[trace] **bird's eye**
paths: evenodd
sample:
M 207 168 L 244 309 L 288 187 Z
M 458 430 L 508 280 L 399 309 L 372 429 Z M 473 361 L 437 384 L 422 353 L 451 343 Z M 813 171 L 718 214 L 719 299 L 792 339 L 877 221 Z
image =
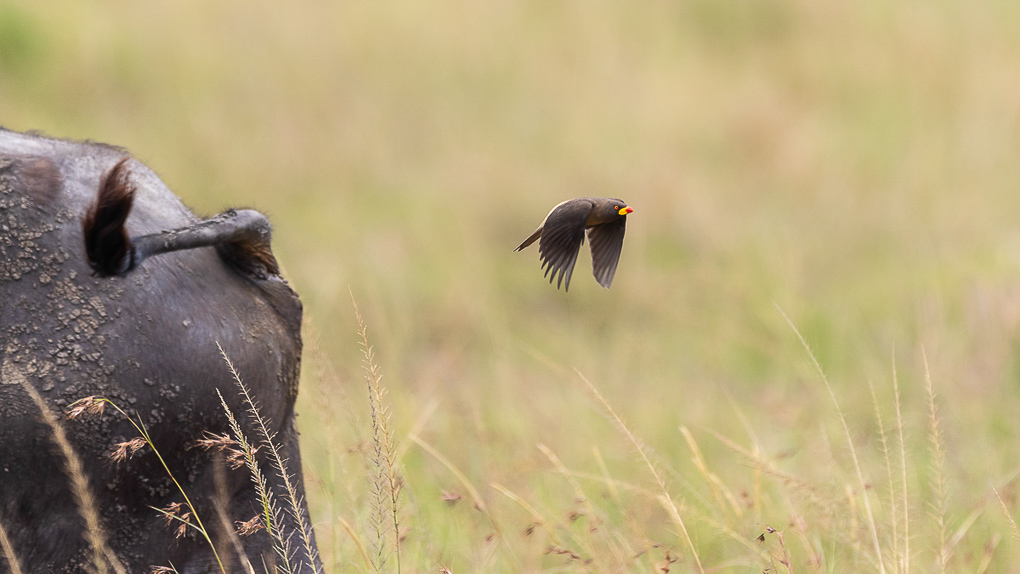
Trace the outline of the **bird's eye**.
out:
M 619 211 L 619 206 L 615 206 L 615 204 L 613 210 Z

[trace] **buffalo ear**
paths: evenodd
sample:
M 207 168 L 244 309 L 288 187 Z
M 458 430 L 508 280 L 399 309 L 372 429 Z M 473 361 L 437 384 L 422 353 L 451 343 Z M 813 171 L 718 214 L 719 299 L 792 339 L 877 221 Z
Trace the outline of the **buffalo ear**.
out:
M 130 158 L 125 157 L 116 163 L 112 169 L 103 177 L 100 183 L 98 196 L 87 211 L 83 219 L 83 232 L 88 263 L 97 276 L 121 275 L 132 268 L 131 242 L 124 225 L 133 205 L 136 187 L 130 182 L 127 164 Z

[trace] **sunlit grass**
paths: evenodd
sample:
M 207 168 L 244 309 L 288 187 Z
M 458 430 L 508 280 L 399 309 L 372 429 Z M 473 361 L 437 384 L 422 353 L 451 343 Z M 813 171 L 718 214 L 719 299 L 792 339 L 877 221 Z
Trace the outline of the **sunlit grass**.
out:
M 246 204 L 267 211 L 275 225 L 274 248 L 311 316 L 298 409 L 309 501 L 324 562 L 336 572 L 364 569 L 371 506 L 365 468 L 372 433 L 350 291 L 356 292 L 385 381 L 404 485 L 402 571 L 449 571 L 696 570 L 692 545 L 706 570 L 934 572 L 942 550 L 947 571 L 1011 571 L 1020 563 L 1014 518 L 1017 514 L 1020 290 L 1019 163 L 1020 5 L 1008 2 L 850 2 L 801 0 L 653 2 L 396 2 L 276 5 L 233 2 L 157 4 L 117 2 L 99 8 L 68 2 L 14 2 L 0 12 L 0 112 L 5 126 L 122 144 L 155 169 L 199 213 Z M 511 253 L 555 202 L 577 195 L 617 195 L 635 208 L 613 290 L 599 289 L 582 260 L 568 296 L 543 282 L 536 253 Z M 651 454 L 662 486 L 573 373 L 581 371 Z M 690 534 L 690 545 L 659 498 L 665 488 Z M 803 337 L 832 389 L 829 393 L 778 305 Z M 766 534 L 757 551 L 743 544 Z

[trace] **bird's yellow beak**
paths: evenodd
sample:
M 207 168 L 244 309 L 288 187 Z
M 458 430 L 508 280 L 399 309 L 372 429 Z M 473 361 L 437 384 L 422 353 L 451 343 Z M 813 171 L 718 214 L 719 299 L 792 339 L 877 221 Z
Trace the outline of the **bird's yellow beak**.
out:
M 626 215 L 633 212 L 633 209 L 630 207 L 624 207 L 619 209 L 619 215 Z

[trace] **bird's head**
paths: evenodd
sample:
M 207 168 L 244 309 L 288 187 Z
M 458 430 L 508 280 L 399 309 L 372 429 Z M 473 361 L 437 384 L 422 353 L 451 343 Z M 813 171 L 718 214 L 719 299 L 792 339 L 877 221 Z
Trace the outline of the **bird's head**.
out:
M 588 226 L 608 223 L 620 220 L 633 211 L 624 201 L 613 198 L 595 198 L 592 202 L 593 208 L 587 222 Z
M 618 200 L 612 200 L 611 203 L 612 210 L 614 214 L 621 217 L 633 212 L 634 211 L 631 207 L 627 206 L 625 202 Z

